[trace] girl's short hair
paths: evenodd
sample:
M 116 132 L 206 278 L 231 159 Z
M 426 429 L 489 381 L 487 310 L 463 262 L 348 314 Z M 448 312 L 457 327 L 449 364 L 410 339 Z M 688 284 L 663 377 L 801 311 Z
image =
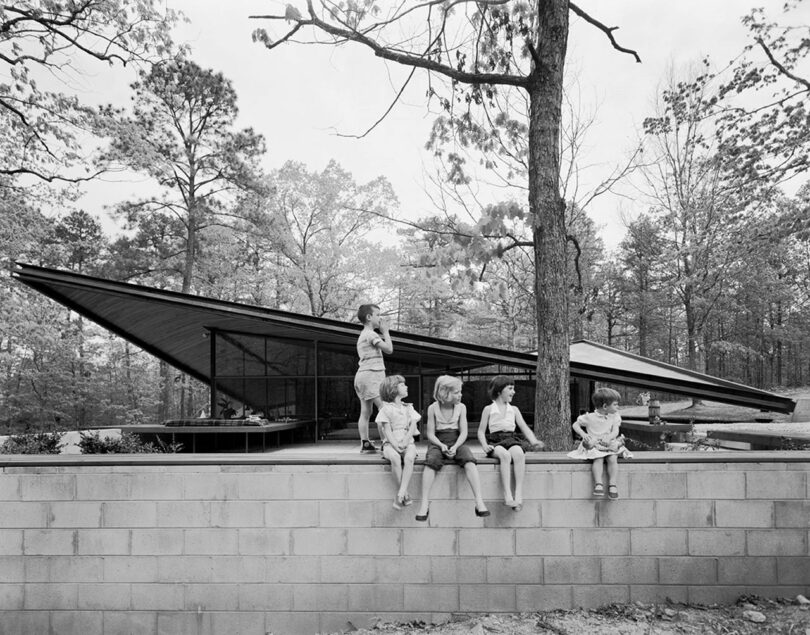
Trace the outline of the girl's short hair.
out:
M 616 401 L 620 401 L 621 397 L 620 393 L 613 389 L 603 387 L 595 390 L 592 396 L 592 403 L 595 408 L 599 408 L 610 404 Z
M 461 388 L 462 382 L 460 378 L 448 375 L 442 375 L 437 378 L 434 386 L 433 397 L 438 403 L 446 403 L 449 399 L 450 392 L 456 388 Z
M 379 306 L 375 304 L 362 304 L 358 309 L 357 313 L 357 317 L 360 322 L 365 325 L 367 320 L 368 316 L 372 315 L 375 309 L 379 309 Z
M 491 399 L 495 400 L 507 386 L 515 386 L 514 378 L 502 375 L 498 375 L 492 379 L 489 385 L 488 392 Z
M 401 383 L 406 383 L 404 377 L 400 375 L 389 375 L 384 378 L 380 385 L 379 391 L 380 393 L 380 398 L 385 402 L 393 402 L 398 394 L 398 385 Z

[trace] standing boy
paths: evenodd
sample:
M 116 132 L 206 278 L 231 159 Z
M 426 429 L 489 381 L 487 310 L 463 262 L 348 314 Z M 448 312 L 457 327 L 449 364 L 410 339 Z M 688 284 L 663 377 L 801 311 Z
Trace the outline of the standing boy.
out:
M 392 354 L 393 348 L 387 322 L 381 318 L 379 306 L 372 304 L 364 304 L 359 307 L 357 317 L 364 327 L 357 341 L 357 350 L 359 358 L 359 366 L 353 383 L 361 405 L 358 427 L 361 443 L 361 452 L 373 453 L 378 449 L 369 441 L 369 422 L 372 411 L 372 405 L 376 405 L 378 410 L 382 407 L 379 389 L 381 383 L 385 376 L 383 353 Z

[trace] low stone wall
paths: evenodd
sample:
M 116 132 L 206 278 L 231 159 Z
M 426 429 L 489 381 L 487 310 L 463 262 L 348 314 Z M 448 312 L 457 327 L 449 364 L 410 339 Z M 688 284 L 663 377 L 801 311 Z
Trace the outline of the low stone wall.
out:
M 530 611 L 632 601 L 730 602 L 742 594 L 793 596 L 810 592 L 808 452 L 763 452 L 759 453 L 640 453 L 620 466 L 620 501 L 592 501 L 589 467 L 554 453 L 533 455 L 528 466 L 525 508 L 518 514 L 500 504 L 497 465 L 485 459 L 478 467 L 492 517 L 477 519 L 468 485 L 459 469 L 447 466 L 436 480 L 429 523 L 416 523 L 413 506 L 398 512 L 391 507 L 394 489 L 389 469 L 379 460 L 325 464 L 315 460 L 274 460 L 271 455 L 207 455 L 203 457 L 0 457 L 0 633 L 60 633 L 309 633 L 339 631 L 348 625 L 365 626 L 378 619 L 442 621 L 453 613 Z M 410 489 L 416 498 L 422 475 L 420 466 Z

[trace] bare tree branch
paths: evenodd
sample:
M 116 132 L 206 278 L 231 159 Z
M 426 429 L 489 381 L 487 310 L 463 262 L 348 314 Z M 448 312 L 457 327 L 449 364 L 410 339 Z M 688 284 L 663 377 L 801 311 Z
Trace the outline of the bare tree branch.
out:
M 610 41 L 613 48 L 621 52 L 629 54 L 633 56 L 637 63 L 641 63 L 641 59 L 636 51 L 620 46 L 614 38 L 613 33 L 619 27 L 609 27 L 592 17 L 572 2 L 568 2 L 570 10 L 590 24 L 591 24 L 604 32 Z

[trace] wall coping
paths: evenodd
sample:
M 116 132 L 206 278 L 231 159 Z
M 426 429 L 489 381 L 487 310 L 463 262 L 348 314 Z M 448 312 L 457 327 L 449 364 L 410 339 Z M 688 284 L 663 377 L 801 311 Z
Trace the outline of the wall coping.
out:
M 327 451 L 318 452 L 307 446 L 306 450 L 293 447 L 266 453 L 156 454 L 66 455 L 0 455 L 0 468 L 110 466 L 173 466 L 300 465 L 304 466 L 323 465 L 354 465 L 387 466 L 388 462 L 380 455 L 336 455 Z M 634 458 L 621 462 L 631 464 L 686 464 L 767 463 L 810 463 L 810 451 L 749 451 L 727 452 L 687 451 L 683 452 L 641 451 L 633 453 Z M 589 462 L 570 458 L 563 452 L 527 453 L 527 465 L 581 464 L 584 469 L 589 469 Z M 497 464 L 497 460 L 477 455 L 479 465 Z M 424 459 L 416 460 L 416 465 L 424 465 Z

